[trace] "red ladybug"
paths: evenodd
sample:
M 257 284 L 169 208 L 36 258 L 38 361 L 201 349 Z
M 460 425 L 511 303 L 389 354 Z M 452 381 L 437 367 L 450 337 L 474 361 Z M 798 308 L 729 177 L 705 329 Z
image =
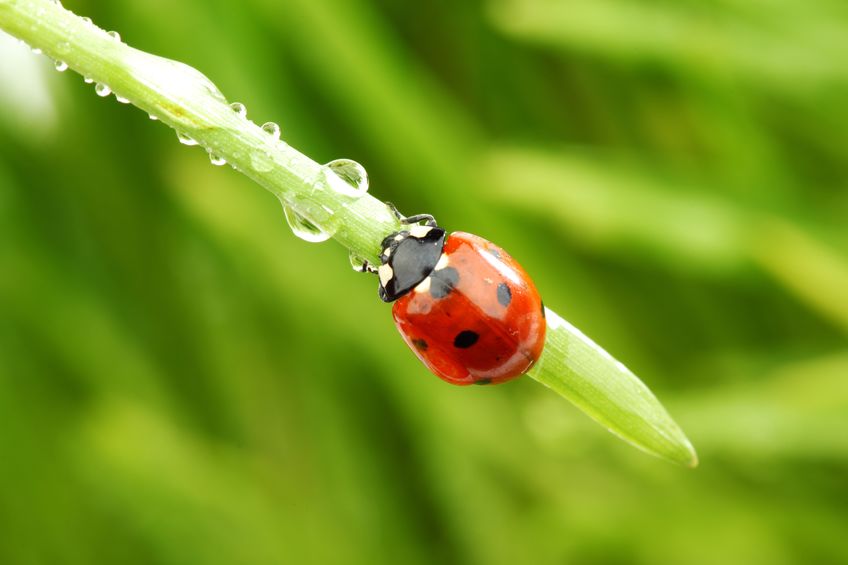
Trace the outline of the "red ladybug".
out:
M 527 372 L 542 354 L 546 329 L 543 304 L 533 283 L 518 263 L 499 247 L 475 235 L 459 232 L 448 235 L 429 214 L 400 219 L 410 228 L 390 235 L 382 242 L 381 266 L 376 270 L 380 279 L 379 295 L 385 302 L 393 302 L 393 318 L 404 340 L 422 362 L 434 373 L 447 382 L 459 385 L 501 383 Z

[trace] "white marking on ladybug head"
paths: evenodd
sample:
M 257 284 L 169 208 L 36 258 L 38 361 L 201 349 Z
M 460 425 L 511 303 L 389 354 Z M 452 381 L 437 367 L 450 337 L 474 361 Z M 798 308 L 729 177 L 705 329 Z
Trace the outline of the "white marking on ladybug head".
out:
M 382 255 L 387 258 L 391 255 L 391 248 L 387 247 L 383 252 Z
M 400 241 L 404 239 L 404 236 L 400 234 L 398 234 L 393 238 L 395 242 L 396 241 Z
M 380 281 L 381 285 L 385 288 L 388 283 L 393 277 L 393 270 L 391 266 L 387 264 L 383 264 L 378 269 L 378 274 Z
M 425 293 L 429 292 L 431 284 L 432 277 L 428 276 L 428 277 L 418 284 L 414 289 L 416 293 Z
M 430 226 L 415 225 L 410 228 L 409 233 L 411 237 L 418 238 L 422 238 L 426 236 L 433 228 Z
M 448 266 L 449 262 L 449 258 L 447 253 L 442 253 L 437 263 L 434 268 L 434 270 L 441 270 Z

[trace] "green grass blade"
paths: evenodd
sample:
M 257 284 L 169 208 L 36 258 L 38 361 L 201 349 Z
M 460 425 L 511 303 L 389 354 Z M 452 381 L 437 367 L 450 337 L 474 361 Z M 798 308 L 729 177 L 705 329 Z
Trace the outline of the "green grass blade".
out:
M 636 447 L 654 455 L 685 466 L 694 467 L 699 463 L 696 452 L 683 432 L 647 387 L 629 370 L 556 313 L 546 308 L 548 327 L 545 349 L 541 358 L 528 375 L 566 398 L 610 431 Z
M 48 0 L 26 0 L 11 3 L 0 0 L 0 27 L 94 81 L 108 86 L 111 90 L 215 154 L 282 199 L 316 225 L 324 226 L 338 241 L 361 256 L 375 262 L 380 240 L 399 226 L 383 203 L 369 195 L 349 196 L 320 181 L 323 168 L 307 156 L 267 135 L 264 130 L 235 113 L 215 85 L 194 68 L 131 48 L 103 30 Z M 641 449 L 682 464 L 693 466 L 698 462 L 689 442 L 649 390 L 639 380 L 557 315 L 550 311 L 550 332 L 546 352 L 531 376 L 567 397 L 604 426 Z

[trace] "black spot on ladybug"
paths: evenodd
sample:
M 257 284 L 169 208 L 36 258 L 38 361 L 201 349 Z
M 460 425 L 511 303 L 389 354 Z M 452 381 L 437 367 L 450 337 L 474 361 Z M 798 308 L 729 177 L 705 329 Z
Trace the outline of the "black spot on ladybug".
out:
M 432 272 L 431 276 L 430 293 L 432 297 L 438 299 L 443 298 L 449 294 L 455 287 L 459 280 L 459 273 L 454 267 L 447 267 L 446 268 Z
M 478 380 L 473 383 L 476 385 L 486 385 L 491 384 L 492 380 L 491 378 L 484 378 Z
M 505 307 L 508 307 L 511 301 L 511 291 L 508 285 L 504 281 L 498 285 L 497 290 L 497 294 L 498 302 Z
M 500 259 L 501 258 L 501 254 L 500 253 L 497 249 L 493 248 L 490 248 L 486 250 L 496 258 Z
M 425 351 L 428 349 L 428 345 L 426 341 L 423 339 L 417 338 L 412 340 L 413 344 L 416 348 L 417 349 L 421 351 Z
M 473 346 L 479 339 L 479 334 L 473 331 L 469 330 L 465 330 L 456 335 L 454 342 L 455 347 L 464 349 Z

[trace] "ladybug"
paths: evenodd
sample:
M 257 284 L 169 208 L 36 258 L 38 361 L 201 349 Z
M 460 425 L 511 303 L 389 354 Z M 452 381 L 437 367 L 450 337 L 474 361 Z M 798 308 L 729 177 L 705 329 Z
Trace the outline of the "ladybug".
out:
M 408 228 L 385 237 L 381 247 L 381 265 L 375 269 L 365 264 L 363 268 L 379 275 L 379 297 L 386 302 L 393 302 L 393 318 L 402 337 L 418 358 L 437 376 L 450 383 L 458 385 L 502 383 L 526 373 L 540 357 L 544 345 L 546 326 L 543 303 L 532 281 L 518 263 L 501 248 L 478 236 L 462 232 L 447 234 L 429 214 L 404 218 L 392 207 L 394 213 Z

